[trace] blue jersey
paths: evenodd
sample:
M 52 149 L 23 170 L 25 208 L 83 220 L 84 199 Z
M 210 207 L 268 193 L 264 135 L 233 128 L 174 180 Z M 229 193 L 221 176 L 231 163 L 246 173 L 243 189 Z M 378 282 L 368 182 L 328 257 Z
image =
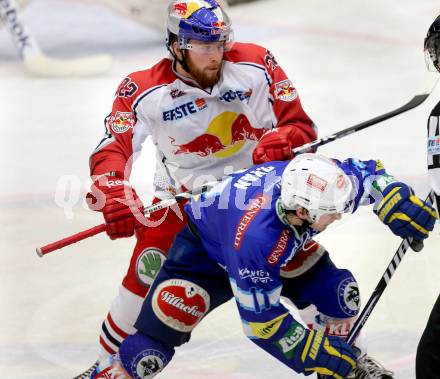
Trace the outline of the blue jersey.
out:
M 280 341 L 280 336 L 292 334 L 293 318 L 280 302 L 281 287 L 280 268 L 294 257 L 296 252 L 319 232 L 309 227 L 291 227 L 284 219 L 280 208 L 281 176 L 288 162 L 269 162 L 231 175 L 209 191 L 192 199 L 186 207 L 186 211 L 191 222 L 196 226 L 203 245 L 208 255 L 227 271 L 246 334 L 273 355 L 278 356 L 281 348 L 267 345 L 272 341 Z M 378 160 L 363 161 L 349 159 L 342 162 L 335 161 L 351 180 L 355 189 L 354 204 L 350 211 L 355 211 L 359 205 L 374 203 L 373 190 L 383 183 L 389 183 L 389 178 Z

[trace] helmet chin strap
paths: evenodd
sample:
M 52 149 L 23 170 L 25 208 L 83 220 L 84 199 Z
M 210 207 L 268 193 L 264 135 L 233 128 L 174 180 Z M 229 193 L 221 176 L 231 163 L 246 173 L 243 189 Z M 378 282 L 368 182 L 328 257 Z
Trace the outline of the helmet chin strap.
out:
M 181 50 L 183 59 L 179 59 L 175 53 L 170 45 L 167 45 L 167 48 L 170 53 L 175 60 L 181 65 L 184 70 L 190 74 L 191 74 L 191 70 L 186 62 L 185 51 L 184 49 Z
M 284 224 L 289 226 L 292 228 L 294 228 L 301 234 L 307 230 L 314 222 L 313 220 L 309 219 L 301 219 L 302 223 L 301 225 L 293 225 L 289 220 L 287 215 L 287 211 L 283 206 L 280 198 L 279 198 L 276 203 L 276 210 L 277 214 L 280 219 Z

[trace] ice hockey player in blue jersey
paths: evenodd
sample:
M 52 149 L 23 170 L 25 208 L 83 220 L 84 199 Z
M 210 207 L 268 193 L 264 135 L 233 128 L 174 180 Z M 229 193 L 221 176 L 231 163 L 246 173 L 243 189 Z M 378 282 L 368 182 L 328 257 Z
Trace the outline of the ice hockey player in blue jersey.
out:
M 360 302 L 357 282 L 349 270 L 337 268 L 326 252 L 318 262 L 301 275 L 289 280 L 289 286 L 284 287 L 280 269 L 315 235 L 346 213 L 354 212 L 362 205 L 374 204 L 374 212 L 397 236 L 424 240 L 433 228 L 436 218 L 433 208 L 415 196 L 411 188 L 387 173 L 379 161 L 348 159 L 341 162 L 316 154 L 302 154 L 291 161 L 266 163 L 232 175 L 207 192 L 195 198 L 186 206 L 187 226 L 177 235 L 169 255 L 146 298 L 136 323 L 137 333 L 128 337 L 122 344 L 114 368 L 114 377 L 151 378 L 161 371 L 172 359 L 176 347 L 188 342 L 193 328 L 212 310 L 234 297 L 246 336 L 258 346 L 296 372 L 306 375 L 317 373 L 336 378 L 356 377 L 357 358 L 353 349 L 341 338 L 328 334 L 328 326 L 350 324 L 359 312 Z M 309 329 L 298 323 L 280 301 L 281 296 L 287 296 L 299 309 L 312 303 L 320 313 L 322 328 Z M 392 378 L 391 374 L 376 378 Z

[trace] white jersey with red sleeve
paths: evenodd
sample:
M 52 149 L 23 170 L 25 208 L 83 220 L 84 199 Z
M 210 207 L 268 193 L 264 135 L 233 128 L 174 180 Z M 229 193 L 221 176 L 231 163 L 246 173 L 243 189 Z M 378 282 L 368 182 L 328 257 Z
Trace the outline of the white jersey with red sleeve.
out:
M 225 54 L 220 81 L 209 90 L 203 90 L 194 82 L 179 75 L 174 68 L 172 59 L 165 58 L 149 69 L 131 74 L 125 78 L 118 88 L 111 113 L 106 119 L 106 134 L 93 153 L 90 160 L 91 175 L 95 175 L 116 172 L 118 176 L 129 178 L 133 154 L 140 151 L 144 140 L 150 135 L 156 148 L 157 164 L 155 178 L 155 186 L 158 191 L 176 192 L 183 188 L 190 189 L 207 181 L 216 180 L 231 172 L 252 166 L 252 152 L 262 134 L 268 129 L 295 124 L 315 140 L 316 134 L 314 125 L 302 108 L 296 89 L 268 50 L 255 44 L 234 43 Z

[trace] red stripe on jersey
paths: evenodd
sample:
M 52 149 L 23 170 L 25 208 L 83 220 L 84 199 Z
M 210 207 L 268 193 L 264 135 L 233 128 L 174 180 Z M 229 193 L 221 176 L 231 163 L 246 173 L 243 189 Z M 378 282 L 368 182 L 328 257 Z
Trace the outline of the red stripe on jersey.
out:
M 101 336 L 100 335 L 99 341 L 101 345 L 108 353 L 112 355 L 116 353 L 117 351 L 108 346 L 107 344 Z
M 129 334 L 125 332 L 117 326 L 115 322 L 113 320 L 110 313 L 109 313 L 107 317 L 107 321 L 108 321 L 110 325 L 113 330 L 114 331 L 120 336 L 124 339 L 129 335 Z

